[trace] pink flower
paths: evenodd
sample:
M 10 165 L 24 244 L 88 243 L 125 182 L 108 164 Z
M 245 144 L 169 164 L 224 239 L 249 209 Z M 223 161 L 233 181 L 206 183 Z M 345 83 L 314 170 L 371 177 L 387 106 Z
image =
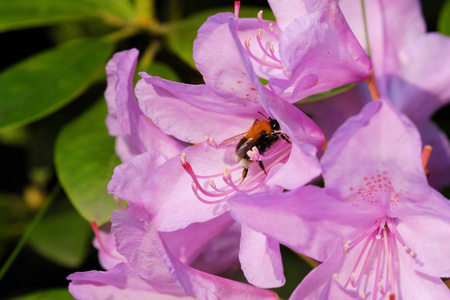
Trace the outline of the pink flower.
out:
M 438 33 L 427 33 L 426 28 L 422 15 L 419 1 L 411 0 L 388 1 L 384 0 L 365 0 L 372 61 L 375 76 L 381 95 L 391 100 L 398 109 L 409 117 L 418 127 L 424 144 L 430 144 L 434 149 L 428 165 L 430 172 L 429 181 L 433 187 L 440 189 L 450 184 L 450 145 L 446 136 L 430 119 L 435 112 L 450 101 L 450 93 L 447 85 L 450 80 L 450 69 L 442 66 L 450 66 L 450 39 Z M 365 86 L 360 86 L 346 93 L 318 103 L 301 105 L 300 108 L 308 112 L 324 131 L 325 136 L 329 138 L 336 128 L 340 125 L 350 116 L 358 112 L 370 99 Z M 366 46 L 361 4 L 351 0 L 344 0 L 339 2 L 347 21 L 362 45 Z
M 237 29 L 236 42 L 242 49 L 242 53 L 248 57 L 257 75 L 269 81 L 270 88 L 276 93 L 292 103 L 313 94 L 351 83 L 360 81 L 367 78 L 371 69 L 370 61 L 347 24 L 339 8 L 337 1 L 311 1 L 273 0 L 269 2 L 277 19 L 276 23 L 263 20 L 262 10 L 256 19 L 240 19 L 236 22 L 230 22 L 230 29 Z M 214 56 L 205 54 L 208 48 L 204 47 L 203 51 L 196 51 L 194 57 L 207 56 L 197 66 L 205 77 L 205 82 L 210 85 L 217 86 L 219 82 L 211 80 L 213 76 L 205 76 L 219 70 L 227 70 L 232 68 L 225 59 L 222 63 L 214 61 Z M 214 41 L 219 41 L 220 37 L 212 33 Z M 194 45 L 195 50 L 203 43 L 198 41 Z M 217 65 L 211 69 L 212 64 Z M 207 39 L 205 43 L 211 42 Z
M 107 272 L 97 271 L 80 272 L 72 274 L 67 278 L 72 281 L 69 285 L 69 290 L 76 299 L 178 299 L 278 299 L 277 295 L 273 292 L 260 289 L 241 283 L 211 275 L 194 269 L 184 264 L 175 258 L 152 225 L 123 211 L 115 211 L 112 218 L 113 227 L 112 229 L 117 241 L 117 250 L 128 260 L 115 266 Z
M 308 275 L 293 294 L 291 299 L 339 299 L 350 296 L 374 299 L 381 299 L 392 293 L 398 299 L 447 299 L 450 293 L 439 277 L 448 277 L 450 273 L 450 262 L 446 259 L 450 246 L 446 241 L 450 235 L 450 204 L 445 198 L 428 185 L 421 159 L 421 143 L 419 134 L 412 122 L 402 115 L 386 100 L 380 100 L 366 105 L 361 113 L 351 118 L 334 134 L 322 159 L 323 175 L 326 185 L 324 189 L 310 186 L 276 196 L 266 195 L 242 196 L 231 201 L 231 214 L 236 220 L 285 244 L 295 250 L 325 262 Z

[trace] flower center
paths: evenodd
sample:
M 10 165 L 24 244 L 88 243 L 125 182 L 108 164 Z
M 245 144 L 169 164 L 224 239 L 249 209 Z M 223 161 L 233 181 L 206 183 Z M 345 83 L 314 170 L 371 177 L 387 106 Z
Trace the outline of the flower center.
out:
M 191 187 L 196 197 L 202 202 L 208 204 L 216 204 L 224 201 L 237 192 L 252 193 L 263 190 L 265 185 L 265 180 L 266 174 L 257 166 L 253 166 L 253 172 L 249 172 L 248 176 L 243 181 L 241 175 L 243 169 L 241 165 L 237 163 L 235 165 L 225 168 L 221 173 L 202 175 L 195 173 L 191 165 L 187 160 L 186 153 L 183 153 L 180 158 L 181 163 L 186 172 L 190 175 L 193 181 Z M 291 145 L 282 141 L 278 141 L 262 156 L 255 147 L 248 151 L 251 163 L 255 160 L 260 160 L 265 162 L 265 170 L 268 172 L 275 164 L 286 162 L 291 152 Z M 213 147 L 217 146 L 213 140 L 209 139 L 207 143 Z
M 379 294 L 387 296 L 387 299 L 395 299 L 395 294 L 397 290 L 398 280 L 398 270 L 397 245 L 399 244 L 404 248 L 405 252 L 415 259 L 418 255 L 409 248 L 400 235 L 393 219 L 389 217 L 383 217 L 378 219 L 366 230 L 360 235 L 353 240 L 348 241 L 343 245 L 343 250 L 348 256 L 351 252 L 355 252 L 357 258 L 343 286 L 347 289 L 356 290 L 362 299 L 371 294 L 373 300 L 377 299 Z M 335 273 L 334 278 L 339 277 Z

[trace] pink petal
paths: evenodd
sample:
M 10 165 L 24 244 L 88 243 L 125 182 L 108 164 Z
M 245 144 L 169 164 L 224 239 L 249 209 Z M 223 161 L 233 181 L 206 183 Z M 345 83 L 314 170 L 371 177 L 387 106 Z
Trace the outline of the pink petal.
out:
M 281 286 L 285 284 L 285 278 L 283 274 L 283 267 L 281 259 L 280 248 L 279 243 L 272 239 L 264 235 L 244 225 L 242 227 L 240 248 L 239 255 L 242 270 L 245 276 L 250 283 L 258 287 L 267 288 L 272 288 Z
M 238 222 L 277 240 L 296 251 L 312 257 L 317 260 L 323 261 L 330 255 L 334 245 L 341 242 L 343 238 L 360 226 L 368 226 L 375 219 L 366 212 L 353 208 L 349 202 L 340 202 L 319 188 L 312 185 L 289 192 L 283 193 L 270 193 L 266 192 L 252 195 L 242 195 L 234 197 L 230 202 L 231 207 L 230 215 Z M 354 213 L 348 214 L 351 208 Z
M 124 263 L 120 263 L 108 272 L 97 271 L 79 272 L 70 275 L 67 279 L 72 281 L 69 285 L 69 292 L 78 300 L 124 299 L 193 299 L 190 297 L 184 297 L 182 289 L 176 285 L 170 290 L 163 290 L 155 281 L 151 284 L 138 276 Z
M 416 259 L 409 258 L 415 269 L 428 275 L 438 277 L 450 277 L 450 263 L 448 259 L 448 254 L 450 250 L 450 244 L 446 241 L 450 234 L 450 205 L 449 201 L 436 191 L 431 189 L 430 197 L 425 201 L 411 204 L 406 208 L 399 212 L 399 223 L 397 227 L 402 237 L 410 248 L 418 254 Z
M 106 68 L 108 77 L 108 84 L 105 96 L 108 105 L 109 115 L 106 122 L 109 128 L 110 133 L 117 136 L 123 136 L 127 147 L 124 149 L 118 148 L 118 154 L 122 157 L 126 157 L 127 148 L 135 150 L 137 150 L 141 153 L 147 150 L 159 151 L 170 157 L 178 152 L 183 145 L 171 137 L 165 135 L 148 120 L 142 113 L 139 108 L 134 95 L 133 86 L 133 79 L 139 53 L 135 48 L 130 50 L 116 53 L 108 63 Z
M 321 174 L 321 168 L 316 156 L 317 149 L 314 146 L 306 144 L 298 144 L 294 141 L 292 141 L 291 155 L 286 163 L 281 165 L 277 168 L 272 168 L 266 179 L 266 185 L 282 187 L 289 190 L 295 189 L 304 185 L 316 178 Z
M 323 131 L 325 137 L 329 140 L 337 129 L 340 126 L 350 117 L 359 113 L 364 105 L 364 104 L 368 103 L 368 99 L 370 99 L 366 83 L 360 83 L 348 91 L 326 99 L 316 102 L 295 104 L 296 106 L 306 113 Z
M 243 106 L 246 102 L 251 103 L 258 103 L 258 96 L 248 75 L 247 68 L 243 62 L 239 51 L 235 44 L 237 42 L 231 32 L 237 28 L 229 26 L 230 19 L 237 19 L 232 13 L 222 13 L 210 17 L 202 26 L 199 30 L 194 45 L 193 56 L 197 67 L 204 77 L 205 83 L 213 89 L 217 94 L 226 94 L 228 98 L 237 97 L 241 99 Z M 243 20 L 239 22 L 239 26 L 245 28 L 251 21 Z
M 98 239 L 94 237 L 93 243 L 94 247 L 99 250 L 98 255 L 100 265 L 106 270 L 110 270 L 116 265 L 122 262 L 126 262 L 126 259 L 116 251 L 116 244 L 114 235 L 111 232 L 107 233 L 100 230 L 99 234 L 103 247 L 101 247 Z
M 142 73 L 143 79 L 138 82 L 135 91 L 141 108 L 145 115 L 152 119 L 155 124 L 165 133 L 176 137 L 181 140 L 192 143 L 204 141 L 205 136 L 212 137 L 219 142 L 245 131 L 254 119 L 260 106 L 229 95 L 222 96 L 215 93 L 206 85 L 190 85 L 168 81 Z
M 450 80 L 450 69 L 441 67 L 450 65 L 450 59 L 448 55 L 450 52 L 450 38 L 436 33 L 430 33 L 417 39 L 401 49 L 398 54 L 402 66 L 401 70 L 390 76 L 390 97 L 399 109 L 414 121 L 418 123 L 429 118 L 441 107 L 450 102 L 450 92 L 448 88 L 448 83 Z
M 152 225 L 138 220 L 123 212 L 115 212 L 112 219 L 113 225 L 118 226 L 115 233 L 118 241 L 119 251 L 123 251 L 134 271 L 142 277 L 147 279 L 151 282 L 158 282 L 161 288 L 167 289 L 174 288 L 178 288 L 174 281 L 183 288 L 186 295 L 197 297 L 199 299 L 206 299 L 210 298 L 217 299 L 249 299 L 277 299 L 276 294 L 272 292 L 256 288 L 252 286 L 207 274 L 197 270 L 193 269 L 177 260 L 170 252 L 168 252 L 164 243 L 159 237 L 158 233 Z
M 385 178 L 380 180 L 388 181 L 396 193 L 400 193 L 404 197 L 412 199 L 420 199 L 426 192 L 427 183 L 421 160 L 422 147 L 420 137 L 416 128 L 407 118 L 397 112 L 390 102 L 383 100 L 379 100 L 366 105 L 360 114 L 351 118 L 341 127 L 337 130 L 330 142 L 322 159 L 323 175 L 327 187 L 339 191 L 341 199 L 349 199 L 356 194 L 358 189 L 365 184 L 368 179 L 382 173 Z M 384 207 L 380 206 L 378 213 L 372 208 L 373 214 L 385 215 Z M 386 206 L 389 198 L 382 201 Z M 378 188 L 378 183 L 374 187 Z
M 165 155 L 154 150 L 150 150 L 134 157 L 115 168 L 113 176 L 108 185 L 108 193 L 109 193 L 140 207 L 144 207 L 144 201 L 141 197 L 141 193 L 153 170 L 164 163 L 166 159 Z
M 307 12 L 305 6 L 304 1 L 292 0 L 268 0 L 270 6 L 276 18 L 278 26 L 284 31 L 292 21 L 308 13 Z
M 158 230 L 163 231 L 172 231 L 180 229 L 196 222 L 204 222 L 220 216 L 228 211 L 228 206 L 227 202 L 212 204 L 206 204 L 197 199 L 191 188 L 192 184 L 192 179 L 183 168 L 179 158 L 176 157 L 169 160 L 161 167 L 153 171 L 142 194 L 147 211 L 154 215 L 153 223 Z M 230 163 L 225 159 L 230 158 L 225 149 L 217 149 L 201 143 L 200 145 L 192 146 L 185 149 L 186 156 L 196 173 L 201 175 L 210 174 L 222 174 L 223 169 Z M 235 164 L 233 154 L 231 158 L 233 164 Z
M 350 83 L 360 81 L 368 77 L 371 66 L 368 58 L 346 23 L 335 1 L 327 1 L 323 7 L 316 7 L 307 15 L 293 21 L 283 33 L 280 39 L 280 54 L 283 65 L 286 69 L 285 73 L 289 80 L 270 80 L 270 86 L 278 94 L 283 94 L 291 102 L 296 101 L 313 94 Z M 306 85 L 301 83 L 305 81 L 311 82 Z M 338 72 L 339 76 L 331 75 Z M 292 85 L 297 87 L 291 90 Z
M 240 238 L 241 234 L 241 226 L 235 222 L 228 229 L 216 237 L 204 247 L 200 254 L 190 266 L 205 273 L 216 274 L 222 274 L 227 271 L 232 270 L 236 270 L 240 268 L 239 257 L 238 259 Z

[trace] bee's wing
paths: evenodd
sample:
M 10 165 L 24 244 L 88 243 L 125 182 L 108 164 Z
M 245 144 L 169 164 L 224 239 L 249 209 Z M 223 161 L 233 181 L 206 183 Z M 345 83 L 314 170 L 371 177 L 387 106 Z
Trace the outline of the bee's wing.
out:
M 235 136 L 229 138 L 223 141 L 217 146 L 222 147 L 228 146 L 235 145 L 248 133 L 246 132 L 239 134 Z

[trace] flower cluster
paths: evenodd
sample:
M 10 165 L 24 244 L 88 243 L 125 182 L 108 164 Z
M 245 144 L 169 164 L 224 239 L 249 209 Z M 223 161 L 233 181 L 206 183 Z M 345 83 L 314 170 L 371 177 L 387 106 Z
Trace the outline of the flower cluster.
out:
M 434 189 L 450 184 L 450 144 L 429 117 L 450 99 L 447 83 L 450 78 L 449 69 L 438 65 L 449 64 L 450 40 L 440 35 L 426 33 L 417 0 L 366 0 L 367 21 L 359 0 L 268 0 L 277 22 L 264 20 L 262 11 L 254 18 L 239 18 L 239 1 L 235 1 L 235 13 L 221 13 L 210 17 L 202 26 L 194 43 L 194 60 L 206 84 L 192 85 L 169 81 L 144 73 L 134 88 L 133 82 L 138 54 L 136 49 L 116 53 L 107 65 L 108 87 L 105 93 L 109 111 L 106 123 L 111 135 L 116 136 L 116 151 L 124 163 L 116 167 L 108 189 L 109 193 L 128 202 L 128 208 L 115 211 L 111 219 L 111 233 L 98 232 L 95 242 L 104 271 L 79 272 L 69 276 L 69 291 L 78 299 L 278 299 L 277 294 L 267 289 L 285 284 L 280 251 L 280 243 L 322 263 L 303 280 L 292 295 L 293 299 L 447 299 L 450 292 L 439 277 L 450 277 L 450 261 L 445 257 L 450 250 L 450 202 Z M 355 87 L 346 92 L 322 101 L 303 104 L 300 99 L 352 83 Z M 216 276 L 240 264 L 248 284 Z M 322 177 L 325 187 L 316 186 Z

